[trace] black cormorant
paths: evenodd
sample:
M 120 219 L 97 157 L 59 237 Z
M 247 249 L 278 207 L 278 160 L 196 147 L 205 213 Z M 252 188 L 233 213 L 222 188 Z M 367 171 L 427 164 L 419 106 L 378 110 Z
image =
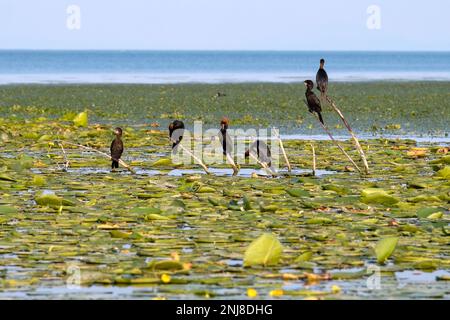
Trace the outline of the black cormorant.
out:
M 122 134 L 122 130 L 120 127 L 116 127 L 118 128 L 115 128 L 114 133 L 116 137 L 115 138 L 112 142 L 110 148 L 112 163 L 112 168 L 113 170 L 119 167 L 119 160 L 121 157 L 124 149 L 122 139 L 121 141 Z
M 172 149 L 174 149 L 181 141 L 182 140 L 185 127 L 183 122 L 179 120 L 176 120 L 169 124 L 169 137 L 172 143 Z
M 307 101 L 308 108 L 310 113 L 316 112 L 318 115 L 319 119 L 322 124 L 324 124 L 324 122 L 321 114 L 322 110 L 320 101 L 313 91 L 314 83 L 310 80 L 305 80 L 304 83 L 306 87 L 306 91 L 305 94 Z
M 321 95 L 322 101 L 324 97 L 325 98 L 327 92 L 328 84 L 328 77 L 327 73 L 324 68 L 325 60 L 321 58 L 320 62 L 320 66 L 318 72 L 317 70 L 316 79 L 317 88 L 321 93 Z
M 227 117 L 223 117 L 220 123 L 220 125 L 221 125 L 219 138 L 222 145 L 224 155 L 231 154 L 233 149 L 231 137 L 227 134 L 227 130 L 229 125 L 229 120 Z

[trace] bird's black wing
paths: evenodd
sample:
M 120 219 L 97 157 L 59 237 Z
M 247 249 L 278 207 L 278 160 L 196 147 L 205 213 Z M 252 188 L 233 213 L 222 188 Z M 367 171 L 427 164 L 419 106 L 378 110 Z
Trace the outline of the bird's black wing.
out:
M 114 160 L 118 160 L 120 159 L 124 149 L 123 147 L 123 143 L 121 140 L 115 139 L 112 144 L 111 147 L 111 156 Z
M 321 106 L 321 104 L 319 99 L 311 90 L 307 95 L 307 100 L 310 111 L 320 112 L 322 111 Z
M 328 81 L 328 76 L 325 70 L 323 69 L 319 69 L 317 73 L 316 78 L 317 89 L 323 93 L 324 93 L 327 91 Z

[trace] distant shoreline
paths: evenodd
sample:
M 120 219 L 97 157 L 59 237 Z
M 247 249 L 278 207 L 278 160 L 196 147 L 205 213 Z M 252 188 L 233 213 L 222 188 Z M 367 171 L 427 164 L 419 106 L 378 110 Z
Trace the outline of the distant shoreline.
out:
M 238 75 L 206 75 L 202 74 L 192 75 L 141 75 L 137 74 L 133 75 L 108 75 L 106 74 L 100 75 L 5 75 L 0 73 L 0 86 L 11 85 L 109 85 L 162 85 L 193 84 L 297 84 L 302 83 L 307 79 L 313 79 L 313 75 L 270 75 L 266 74 Z M 348 75 L 342 76 L 338 75 L 334 75 L 334 79 L 330 77 L 330 82 L 343 83 L 360 83 L 397 82 L 401 83 L 408 82 L 450 82 L 450 74 L 447 76 L 435 76 L 431 75 L 419 77 L 419 76 L 398 75 L 386 76 L 380 75 L 361 77 Z

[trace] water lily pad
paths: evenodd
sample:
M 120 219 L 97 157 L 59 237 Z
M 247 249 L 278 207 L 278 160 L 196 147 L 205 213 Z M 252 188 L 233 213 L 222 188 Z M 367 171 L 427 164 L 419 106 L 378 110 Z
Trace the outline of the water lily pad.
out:
M 35 200 L 38 205 L 43 206 L 75 206 L 75 203 L 71 201 L 58 196 L 52 193 L 40 193 L 36 195 Z
M 292 189 L 288 189 L 284 190 L 291 196 L 294 197 L 308 197 L 310 196 L 309 192 L 303 189 L 297 188 L 290 188 Z
M 377 262 L 381 264 L 385 262 L 391 255 L 394 251 L 397 245 L 399 238 L 397 237 L 388 237 L 390 238 L 386 238 L 379 240 L 375 247 L 375 252 L 377 260 Z
M 361 200 L 363 203 L 370 204 L 381 204 L 386 206 L 390 206 L 395 204 L 399 202 L 399 201 L 400 200 L 395 197 L 390 195 L 385 191 L 381 189 L 375 188 L 370 188 L 362 190 L 361 195 Z
M 88 123 L 88 117 L 87 110 L 76 115 L 74 119 L 73 120 L 74 125 L 78 127 L 87 127 Z
M 251 243 L 245 252 L 244 257 L 244 266 L 249 267 L 249 266 L 260 265 L 268 266 L 269 265 L 276 265 L 280 260 L 283 248 L 281 244 L 277 238 L 272 234 L 263 234 L 258 238 Z
M 446 179 L 450 180 L 450 166 L 446 166 L 446 167 L 440 170 L 436 173 L 438 176 L 443 178 Z

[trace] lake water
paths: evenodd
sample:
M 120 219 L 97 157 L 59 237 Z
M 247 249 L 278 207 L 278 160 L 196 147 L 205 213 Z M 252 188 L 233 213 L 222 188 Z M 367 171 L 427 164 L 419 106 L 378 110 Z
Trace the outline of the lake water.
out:
M 420 80 L 450 80 L 450 52 L 345 52 L 243 51 L 38 51 L 4 50 L 0 52 L 0 84 L 23 83 L 182 83 L 269 82 L 299 82 L 308 78 L 314 79 L 320 57 L 327 60 L 326 68 L 332 81 Z

